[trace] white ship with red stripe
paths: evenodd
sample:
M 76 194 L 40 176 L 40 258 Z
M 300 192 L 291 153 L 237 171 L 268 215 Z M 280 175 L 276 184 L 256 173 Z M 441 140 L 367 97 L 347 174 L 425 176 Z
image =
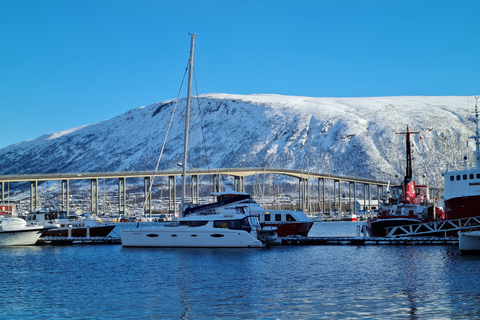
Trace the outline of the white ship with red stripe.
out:
M 463 158 L 465 161 L 463 170 L 445 171 L 445 182 L 444 201 L 446 220 L 457 219 L 480 216 L 480 137 L 479 124 L 478 101 L 477 95 L 475 107 L 475 117 L 471 120 L 476 123 L 476 130 L 475 135 L 469 138 L 475 140 L 476 148 L 473 153 L 475 160 L 474 165 L 469 167 L 467 161 L 468 157 Z

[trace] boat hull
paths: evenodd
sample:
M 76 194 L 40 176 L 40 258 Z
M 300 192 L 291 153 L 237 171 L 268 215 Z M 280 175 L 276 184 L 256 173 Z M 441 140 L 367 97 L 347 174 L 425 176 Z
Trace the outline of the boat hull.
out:
M 469 196 L 453 198 L 444 201 L 446 220 L 458 219 L 467 218 L 471 217 L 480 216 L 480 195 L 472 195 L 474 196 Z
M 472 231 L 468 232 L 460 232 L 458 233 L 459 237 L 459 248 L 462 254 L 480 254 L 480 231 Z
M 231 248 L 259 248 L 265 245 L 252 234 L 242 230 L 236 230 L 212 228 L 173 227 L 164 226 L 156 228 L 126 229 L 121 231 L 121 239 L 123 247 L 180 247 Z
M 420 223 L 422 223 L 422 221 L 418 219 L 412 218 L 406 218 L 398 217 L 400 218 L 370 219 L 367 221 L 366 230 L 369 236 L 374 237 L 385 237 L 387 234 L 385 228 L 398 226 L 402 226 Z
M 273 227 L 277 229 L 276 233 L 277 233 L 278 237 L 284 237 L 292 235 L 307 236 L 314 223 L 313 221 L 304 222 L 302 221 L 297 221 L 295 222 L 287 222 L 273 223 L 265 222 L 264 226 Z
M 115 225 L 107 225 L 101 226 L 89 227 L 89 231 L 90 237 L 104 237 L 108 236 L 111 231 L 115 228 Z M 69 237 L 69 228 L 54 228 L 44 231 L 40 237 Z M 88 234 L 87 227 L 71 227 L 71 237 L 87 237 Z
M 22 246 L 35 245 L 35 244 L 41 235 L 44 229 L 42 228 L 29 228 L 29 230 L 16 230 L 0 231 L 0 246 Z

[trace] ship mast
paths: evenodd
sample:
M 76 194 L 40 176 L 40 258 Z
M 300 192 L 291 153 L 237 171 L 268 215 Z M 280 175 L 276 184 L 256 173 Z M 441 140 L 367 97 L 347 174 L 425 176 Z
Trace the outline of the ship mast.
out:
M 190 34 L 191 38 L 191 44 L 189 64 L 188 91 L 187 89 L 187 107 L 185 123 L 185 133 L 184 148 L 183 169 L 182 174 L 183 178 L 182 187 L 182 199 L 179 217 L 183 217 L 183 212 L 185 204 L 186 184 L 187 157 L 188 151 L 188 142 L 189 120 L 190 114 L 191 96 L 191 92 L 193 69 L 194 47 L 195 37 L 195 33 Z
M 475 136 L 470 137 L 470 139 L 475 139 L 476 143 L 476 150 L 474 151 L 475 159 L 475 169 L 480 169 L 480 140 L 479 121 L 478 102 L 479 96 L 475 96 L 476 101 L 475 108 L 475 118 L 474 122 L 476 123 L 476 127 Z
M 411 132 L 409 131 L 409 127 L 407 125 L 407 131 L 405 132 L 395 133 L 398 134 L 405 134 L 406 136 L 406 171 L 404 179 L 404 185 L 407 185 L 412 179 L 413 175 L 412 166 L 411 147 L 410 138 L 410 134 L 419 134 L 419 132 Z

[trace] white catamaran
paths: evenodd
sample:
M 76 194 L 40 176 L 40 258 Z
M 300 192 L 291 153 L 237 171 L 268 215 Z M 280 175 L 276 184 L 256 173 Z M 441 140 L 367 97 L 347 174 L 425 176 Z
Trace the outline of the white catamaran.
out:
M 257 215 L 251 214 L 249 207 L 244 204 L 232 205 L 229 210 L 225 210 L 220 213 L 184 214 L 186 185 L 187 151 L 191 96 L 195 34 L 191 34 L 191 45 L 189 63 L 189 70 L 187 100 L 187 110 L 185 120 L 185 130 L 183 172 L 182 203 L 180 213 L 180 217 L 177 223 L 166 224 L 155 227 L 128 229 L 121 230 L 122 246 L 127 247 L 215 247 L 254 248 L 263 247 L 266 242 L 276 239 L 276 234 L 272 228 L 261 228 Z

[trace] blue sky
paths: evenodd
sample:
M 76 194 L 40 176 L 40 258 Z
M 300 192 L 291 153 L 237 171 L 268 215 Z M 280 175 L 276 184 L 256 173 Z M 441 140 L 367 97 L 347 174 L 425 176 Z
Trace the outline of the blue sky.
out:
M 411 95 L 480 95 L 480 1 L 404 0 L 298 0 L 294 1 L 274 0 L 201 0 L 154 1 L 150 0 L 0 0 L 0 101 L 3 131 L 0 135 L 0 148 L 45 134 L 90 124 L 114 117 L 132 109 L 164 100 L 176 98 L 188 60 L 190 40 L 188 32 L 197 32 L 196 75 L 198 94 L 215 92 L 237 94 L 265 93 L 322 97 L 400 96 Z

